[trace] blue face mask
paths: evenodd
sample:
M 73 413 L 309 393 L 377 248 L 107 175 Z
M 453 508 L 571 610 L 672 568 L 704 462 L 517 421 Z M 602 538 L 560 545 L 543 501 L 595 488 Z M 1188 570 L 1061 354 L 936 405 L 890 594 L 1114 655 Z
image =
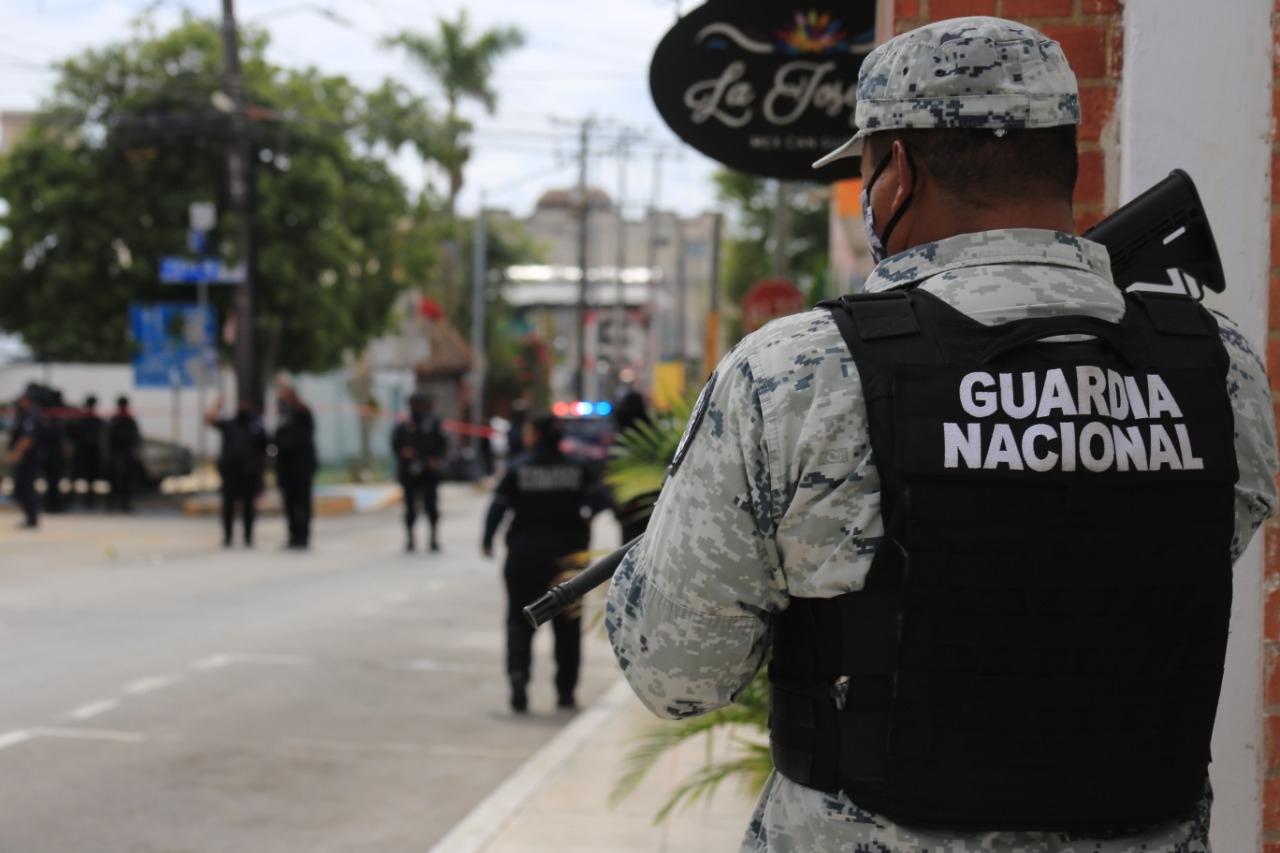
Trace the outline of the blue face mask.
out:
M 874 226 L 874 213 L 870 201 L 870 193 L 873 186 L 887 167 L 892 157 L 892 150 L 887 152 L 875 169 L 872 177 L 862 191 L 861 198 L 865 231 L 873 261 L 877 264 L 884 260 L 887 255 L 886 244 L 893 230 L 913 200 L 913 194 L 908 197 L 902 206 L 891 218 L 885 229 L 883 237 L 876 234 Z M 908 162 L 912 172 L 913 186 L 916 173 L 914 159 L 908 151 Z

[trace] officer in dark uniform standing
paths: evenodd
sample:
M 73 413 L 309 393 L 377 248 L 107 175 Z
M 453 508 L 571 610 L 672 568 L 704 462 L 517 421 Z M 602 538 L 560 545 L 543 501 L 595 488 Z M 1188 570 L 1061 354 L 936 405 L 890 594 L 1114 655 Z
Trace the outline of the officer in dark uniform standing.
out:
M 310 408 L 304 403 L 291 383 L 281 378 L 277 384 L 277 405 L 279 420 L 274 437 L 276 474 L 288 528 L 288 541 L 285 548 L 303 550 L 309 547 L 309 537 L 312 515 L 312 490 L 317 461 L 315 443 L 315 422 Z
M 68 409 L 63 405 L 62 393 L 46 386 L 41 388 L 39 404 L 43 415 L 40 457 L 45 482 L 44 507 L 46 513 L 55 514 L 65 510 L 66 499 L 62 487 L 67 461 Z
M 243 541 L 246 547 L 252 547 L 257 497 L 263 489 L 268 441 L 265 429 L 251 402 L 247 400 L 240 400 L 235 415 L 228 418 L 219 418 L 223 397 L 219 394 L 206 413 L 206 423 L 221 433 L 222 441 L 217 465 L 221 481 L 221 511 L 224 547 L 232 547 L 236 503 L 241 505 L 243 524 Z
M 526 426 L 525 443 L 530 449 L 512 461 L 497 487 L 486 517 L 481 552 L 491 558 L 494 537 L 507 515 L 512 517 L 506 536 L 507 551 L 504 574 L 508 603 L 506 618 L 506 666 L 511 688 L 511 708 L 519 714 L 527 711 L 527 685 L 530 677 L 533 630 L 521 611 L 547 591 L 566 569 L 562 558 L 588 549 L 591 517 L 609 502 L 589 464 L 568 457 L 558 448 L 563 434 L 561 425 L 551 413 L 534 414 Z M 581 654 L 581 613 L 576 611 L 561 614 L 553 620 L 556 665 L 555 682 L 559 708 L 574 709 Z
M 95 484 L 102 475 L 102 463 L 105 438 L 103 421 L 96 411 L 97 399 L 93 394 L 86 397 L 81 414 L 73 421 L 71 430 L 72 450 L 72 482 L 84 481 L 86 488 L 83 499 L 84 507 L 93 508 L 96 502 Z
M 35 484 L 39 472 L 40 462 L 41 434 L 43 430 L 43 419 L 34 399 L 31 389 L 27 389 L 17 401 L 13 427 L 6 457 L 12 473 L 15 499 L 25 514 L 25 521 L 20 527 L 27 529 L 38 528 L 39 502 Z
M 404 493 L 406 540 L 406 551 L 413 551 L 415 547 L 414 530 L 419 502 L 428 521 L 430 534 L 429 547 L 432 552 L 440 551 L 438 539 L 438 486 L 441 468 L 447 447 L 440 420 L 433 412 L 433 401 L 426 393 L 416 392 L 410 396 L 410 411 L 407 419 L 396 426 L 392 434 L 392 451 L 397 461 L 398 477 Z
M 132 510 L 133 481 L 137 470 L 141 463 L 140 457 L 142 444 L 140 430 L 130 410 L 130 402 L 127 396 L 119 396 L 117 400 L 117 407 L 108 422 L 106 427 L 111 487 L 107 506 L 116 506 L 127 512 Z

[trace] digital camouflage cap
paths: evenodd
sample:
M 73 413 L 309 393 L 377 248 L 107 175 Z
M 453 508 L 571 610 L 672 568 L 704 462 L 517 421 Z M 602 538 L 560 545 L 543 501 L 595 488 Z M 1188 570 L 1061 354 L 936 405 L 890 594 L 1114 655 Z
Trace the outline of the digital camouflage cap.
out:
M 995 131 L 1079 124 L 1080 116 L 1077 81 L 1059 44 L 1033 28 L 1013 21 L 989 17 L 966 17 L 935 22 L 900 35 L 875 48 L 866 58 L 859 72 L 855 118 L 858 132 L 844 145 L 814 163 L 815 169 L 839 158 L 861 154 L 864 137 L 880 131 L 903 129 L 986 128 Z

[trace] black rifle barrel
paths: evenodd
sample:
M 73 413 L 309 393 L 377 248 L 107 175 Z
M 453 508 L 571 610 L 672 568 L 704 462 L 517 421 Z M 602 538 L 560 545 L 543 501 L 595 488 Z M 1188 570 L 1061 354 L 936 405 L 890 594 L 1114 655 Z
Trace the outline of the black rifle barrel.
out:
M 536 628 L 549 621 L 581 599 L 586 593 L 608 581 L 616 571 L 629 550 L 639 542 L 642 537 L 638 536 L 604 557 L 573 577 L 551 589 L 537 600 L 523 609 L 526 620 Z

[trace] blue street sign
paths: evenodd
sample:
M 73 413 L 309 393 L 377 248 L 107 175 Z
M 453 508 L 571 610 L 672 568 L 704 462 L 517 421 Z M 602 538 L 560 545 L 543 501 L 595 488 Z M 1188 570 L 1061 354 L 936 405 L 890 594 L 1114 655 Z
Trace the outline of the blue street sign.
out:
M 216 339 L 216 318 L 213 306 L 206 306 L 203 315 L 199 306 L 191 303 L 130 304 L 130 319 L 132 334 L 141 349 L 133 361 L 135 388 L 192 387 L 200 372 L 208 369 L 208 360 Z
M 189 251 L 196 255 L 204 255 L 208 240 L 208 232 L 194 229 L 189 229 L 187 243 Z
M 240 284 L 243 280 L 243 271 L 226 267 L 220 260 L 211 258 L 195 260 L 183 257 L 168 256 L 160 258 L 159 275 L 161 282 L 169 284 Z

